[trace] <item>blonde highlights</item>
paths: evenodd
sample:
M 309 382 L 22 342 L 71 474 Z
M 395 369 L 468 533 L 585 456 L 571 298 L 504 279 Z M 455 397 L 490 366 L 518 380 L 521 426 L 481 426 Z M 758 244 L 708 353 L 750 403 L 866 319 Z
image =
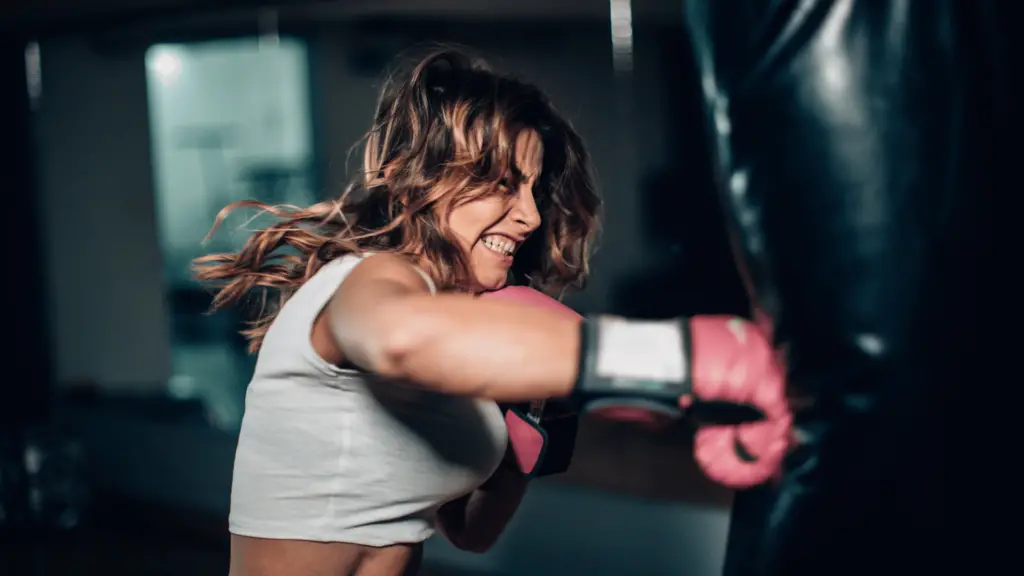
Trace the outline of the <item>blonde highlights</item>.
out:
M 372 251 L 393 251 L 421 263 L 442 290 L 460 289 L 469 279 L 468 262 L 448 229 L 448 217 L 453 207 L 472 199 L 499 193 L 522 178 L 515 164 L 516 141 L 522 131 L 535 131 L 543 144 L 543 170 L 534 187 L 542 224 L 520 249 L 512 268 L 513 275 L 538 289 L 557 296 L 566 289 L 582 287 L 589 273 L 588 258 L 600 207 L 591 172 L 590 161 L 579 136 L 536 87 L 492 71 L 484 61 L 462 50 L 443 48 L 394 71 L 384 83 L 372 126 L 365 138 L 362 172 L 337 198 L 306 207 L 272 206 L 250 200 L 229 205 L 218 215 L 211 234 L 233 209 L 252 206 L 276 216 L 278 222 L 253 234 L 239 252 L 204 256 L 194 262 L 196 278 L 215 287 L 212 309 L 216 310 L 255 296 L 255 315 L 244 332 L 252 351 L 258 350 L 265 332 L 286 300 L 326 263 L 345 254 Z

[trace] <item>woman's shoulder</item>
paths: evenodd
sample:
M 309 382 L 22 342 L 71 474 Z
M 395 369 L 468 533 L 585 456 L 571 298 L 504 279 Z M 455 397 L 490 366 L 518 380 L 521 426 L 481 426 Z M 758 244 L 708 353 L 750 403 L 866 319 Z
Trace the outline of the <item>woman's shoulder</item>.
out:
M 368 272 L 376 273 L 377 270 L 387 270 L 395 267 L 408 266 L 408 260 L 399 254 L 383 251 L 363 251 L 359 252 L 349 252 L 335 257 L 321 266 L 317 273 L 310 277 L 310 280 L 319 275 L 325 275 L 340 274 L 345 278 L 358 267 L 362 275 Z
M 396 281 L 406 284 L 418 286 L 425 282 L 431 293 L 436 293 L 436 287 L 433 279 L 409 256 L 401 253 L 385 251 L 375 251 L 346 255 L 345 258 L 350 258 L 347 264 L 340 264 L 340 266 L 346 266 L 349 272 L 353 272 L 354 277 L 361 279 L 382 279 Z

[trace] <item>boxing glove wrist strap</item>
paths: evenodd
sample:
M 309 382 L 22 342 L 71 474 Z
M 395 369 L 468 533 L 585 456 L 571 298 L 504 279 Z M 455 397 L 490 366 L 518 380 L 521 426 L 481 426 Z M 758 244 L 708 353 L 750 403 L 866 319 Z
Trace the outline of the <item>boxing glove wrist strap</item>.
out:
M 604 404 L 620 406 L 626 404 L 679 413 L 679 399 L 691 392 L 690 369 L 690 353 L 691 341 L 688 319 L 656 321 L 639 321 L 610 316 L 586 317 L 581 324 L 581 342 L 579 374 L 575 392 L 576 399 L 592 410 Z

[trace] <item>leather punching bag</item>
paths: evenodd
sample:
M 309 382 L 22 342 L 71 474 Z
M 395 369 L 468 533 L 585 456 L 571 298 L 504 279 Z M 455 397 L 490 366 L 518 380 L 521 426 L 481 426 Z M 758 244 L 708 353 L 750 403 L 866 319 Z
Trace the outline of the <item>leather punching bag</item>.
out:
M 927 534 L 938 528 L 942 448 L 939 419 L 946 385 L 963 374 L 964 355 L 956 352 L 965 343 L 971 314 L 968 281 L 972 247 L 972 195 L 991 189 L 988 168 L 995 87 L 986 83 L 986 3 L 949 0 L 684 0 L 686 27 L 697 62 L 716 173 L 716 186 L 723 203 L 738 263 L 757 312 L 766 315 L 786 366 L 795 415 L 795 445 L 779 482 L 736 495 L 725 569 L 726 575 L 819 576 L 853 573 L 884 573 L 934 557 Z

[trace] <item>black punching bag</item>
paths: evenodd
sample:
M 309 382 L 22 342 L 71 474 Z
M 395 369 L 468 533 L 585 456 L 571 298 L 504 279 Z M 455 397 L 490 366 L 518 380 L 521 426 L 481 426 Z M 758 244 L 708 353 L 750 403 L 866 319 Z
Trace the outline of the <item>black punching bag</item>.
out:
M 946 0 L 684 0 L 686 25 L 698 67 L 719 192 L 734 242 L 735 253 L 754 305 L 771 321 L 778 350 L 785 359 L 795 414 L 796 444 L 779 482 L 736 495 L 725 569 L 727 576 L 787 576 L 888 573 L 929 562 L 938 555 L 930 538 L 939 526 L 943 448 L 939 418 L 949 382 L 964 374 L 964 349 L 969 343 L 973 195 L 987 193 L 996 90 L 987 67 L 986 2 Z

